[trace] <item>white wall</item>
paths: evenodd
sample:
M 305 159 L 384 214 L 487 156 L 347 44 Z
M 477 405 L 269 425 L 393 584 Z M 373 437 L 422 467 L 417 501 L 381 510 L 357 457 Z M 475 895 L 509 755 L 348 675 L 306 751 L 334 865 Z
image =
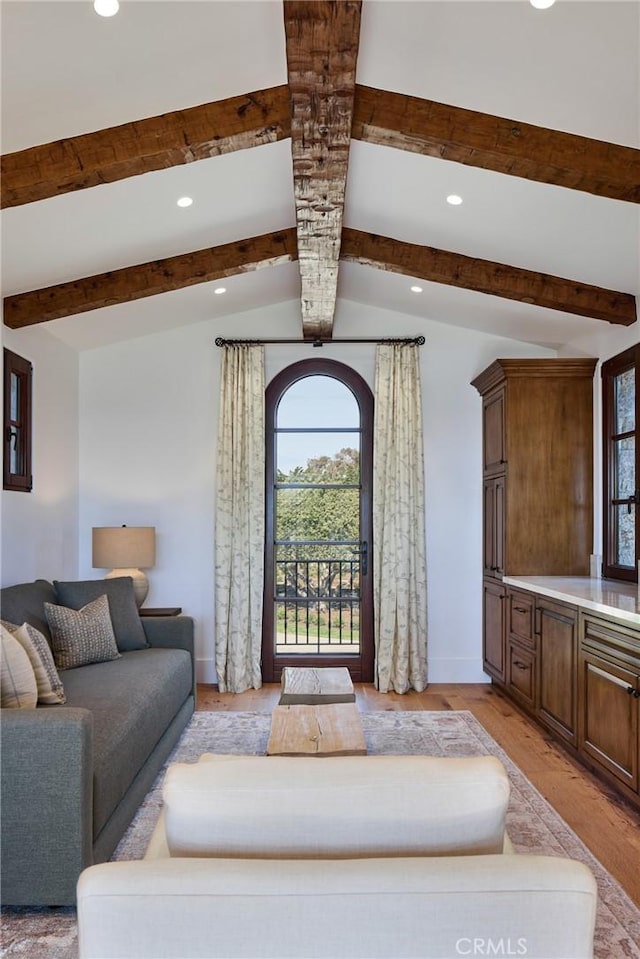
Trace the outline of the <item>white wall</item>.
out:
M 32 492 L 2 491 L 2 521 L 1 582 L 3 586 L 32 580 L 36 578 L 61 579 L 74 578 L 77 572 L 78 462 L 78 354 L 39 327 L 14 332 L 3 327 L 2 344 L 33 363 L 33 437 L 32 466 L 34 481 Z
M 80 360 L 80 449 L 79 576 L 104 575 L 91 569 L 91 527 L 98 525 L 155 525 L 157 530 L 157 565 L 150 573 L 149 605 L 178 605 L 195 618 L 200 682 L 214 682 L 213 546 L 215 458 L 217 427 L 220 350 L 214 346 L 214 337 L 299 337 L 299 303 L 292 302 L 82 353 Z M 342 301 L 338 306 L 334 337 L 366 337 L 425 334 L 427 342 L 421 351 L 424 405 L 429 593 L 429 657 L 431 682 L 473 682 L 487 680 L 481 668 L 481 400 L 469 381 L 498 356 L 554 355 L 552 351 Z M 323 346 L 322 355 L 350 364 L 373 386 L 374 346 Z M 311 355 L 311 346 L 266 346 L 266 382 L 287 365 Z

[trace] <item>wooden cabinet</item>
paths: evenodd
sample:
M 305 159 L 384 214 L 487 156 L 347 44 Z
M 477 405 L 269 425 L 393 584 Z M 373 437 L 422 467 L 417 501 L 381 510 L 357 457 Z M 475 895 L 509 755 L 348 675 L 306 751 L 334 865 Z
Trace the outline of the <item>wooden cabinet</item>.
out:
M 640 759 L 640 632 L 584 613 L 582 617 L 582 631 L 579 656 L 579 750 L 584 758 L 603 772 L 635 793 L 640 789 L 639 771 Z
M 511 575 L 588 575 L 592 543 L 593 417 L 592 400 L 595 359 L 498 359 L 472 382 L 483 398 L 483 473 L 485 480 L 485 509 L 491 509 L 501 535 L 493 540 L 502 555 L 486 556 L 498 570 Z M 493 525 L 487 520 L 485 527 L 485 553 Z M 500 495 L 504 499 L 498 509 Z
M 484 576 L 501 579 L 504 572 L 504 530 L 505 508 L 505 476 L 498 476 L 484 481 L 484 500 L 483 523 L 484 549 Z
M 506 588 L 502 584 L 485 578 L 483 589 L 483 607 L 484 669 L 494 678 L 502 682 L 505 678 L 505 603 L 507 592 Z
M 573 745 L 577 745 L 577 665 L 578 643 L 578 611 L 576 607 L 555 602 L 542 597 L 536 597 L 536 629 L 538 640 L 539 718 L 564 739 Z
M 507 575 L 588 575 L 592 538 L 592 477 L 593 443 L 592 396 L 595 359 L 548 359 L 498 359 L 472 382 L 482 397 L 483 433 L 483 484 L 484 668 L 496 681 L 505 682 L 535 703 L 537 695 L 537 659 L 519 655 L 518 645 L 528 647 L 513 625 L 513 613 L 510 609 L 508 627 L 505 594 L 494 588 Z M 555 721 L 558 704 L 549 702 L 549 722 Z M 568 717 L 563 712 L 558 721 L 563 730 Z M 547 647 L 545 662 L 551 662 L 552 646 Z M 575 720 L 567 736 L 575 737 Z M 536 646 L 529 638 L 529 649 Z

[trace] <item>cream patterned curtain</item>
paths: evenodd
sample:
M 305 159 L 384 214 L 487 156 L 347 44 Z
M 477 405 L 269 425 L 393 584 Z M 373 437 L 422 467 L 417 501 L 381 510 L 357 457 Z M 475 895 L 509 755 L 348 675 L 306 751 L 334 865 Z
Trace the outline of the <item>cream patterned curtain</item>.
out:
M 215 660 L 220 692 L 239 693 L 262 685 L 260 664 L 261 654 L 264 561 L 265 487 L 264 444 L 264 347 L 242 344 L 224 346 L 222 358 L 220 410 L 218 432 L 215 535 Z
M 423 442 L 418 346 L 411 344 L 379 344 L 376 355 L 374 440 L 373 512 L 374 536 L 374 605 L 376 662 L 375 675 L 377 689 L 404 693 L 411 688 L 420 691 L 427 687 L 427 601 Z

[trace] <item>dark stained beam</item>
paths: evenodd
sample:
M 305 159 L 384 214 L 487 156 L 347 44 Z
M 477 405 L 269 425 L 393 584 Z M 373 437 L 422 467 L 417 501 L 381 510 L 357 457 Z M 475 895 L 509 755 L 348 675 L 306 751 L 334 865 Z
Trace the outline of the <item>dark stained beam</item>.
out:
M 543 308 L 557 310 L 625 326 L 636 322 L 636 303 L 633 295 L 610 290 L 558 277 L 429 247 L 416 245 L 376 235 L 344 228 L 341 259 L 433 282 L 450 285 L 527 303 Z
M 4 323 L 13 330 L 80 313 L 163 293 L 202 283 L 297 260 L 297 245 L 295 228 L 285 230 L 190 253 L 142 264 L 68 282 L 42 289 L 6 297 L 4 301 Z
M 356 91 L 352 133 L 354 139 L 444 159 L 510 175 L 581 191 L 604 197 L 638 203 L 640 199 L 640 150 L 414 97 L 358 85 Z
M 291 136 L 301 290 L 303 334 L 307 338 L 330 337 L 335 309 L 344 201 L 348 164 L 362 0 L 285 0 L 284 8 L 288 77 L 291 102 Z
M 288 86 L 280 86 L 125 124 L 4 155 L 0 162 L 2 208 L 15 206 L 145 173 L 276 141 L 290 136 L 290 115 Z

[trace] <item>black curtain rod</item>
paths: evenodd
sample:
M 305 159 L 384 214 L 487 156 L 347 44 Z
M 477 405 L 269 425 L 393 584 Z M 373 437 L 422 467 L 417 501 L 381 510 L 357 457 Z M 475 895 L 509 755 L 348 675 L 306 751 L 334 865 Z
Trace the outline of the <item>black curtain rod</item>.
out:
M 264 339 L 260 340 L 248 339 L 226 339 L 218 336 L 215 340 L 215 346 L 222 347 L 228 345 L 242 345 L 292 344 L 307 345 L 315 347 L 321 347 L 326 344 L 413 344 L 419 346 L 426 344 L 424 335 L 410 338 L 357 339 L 343 338 L 330 338 L 318 337 L 311 339 Z

